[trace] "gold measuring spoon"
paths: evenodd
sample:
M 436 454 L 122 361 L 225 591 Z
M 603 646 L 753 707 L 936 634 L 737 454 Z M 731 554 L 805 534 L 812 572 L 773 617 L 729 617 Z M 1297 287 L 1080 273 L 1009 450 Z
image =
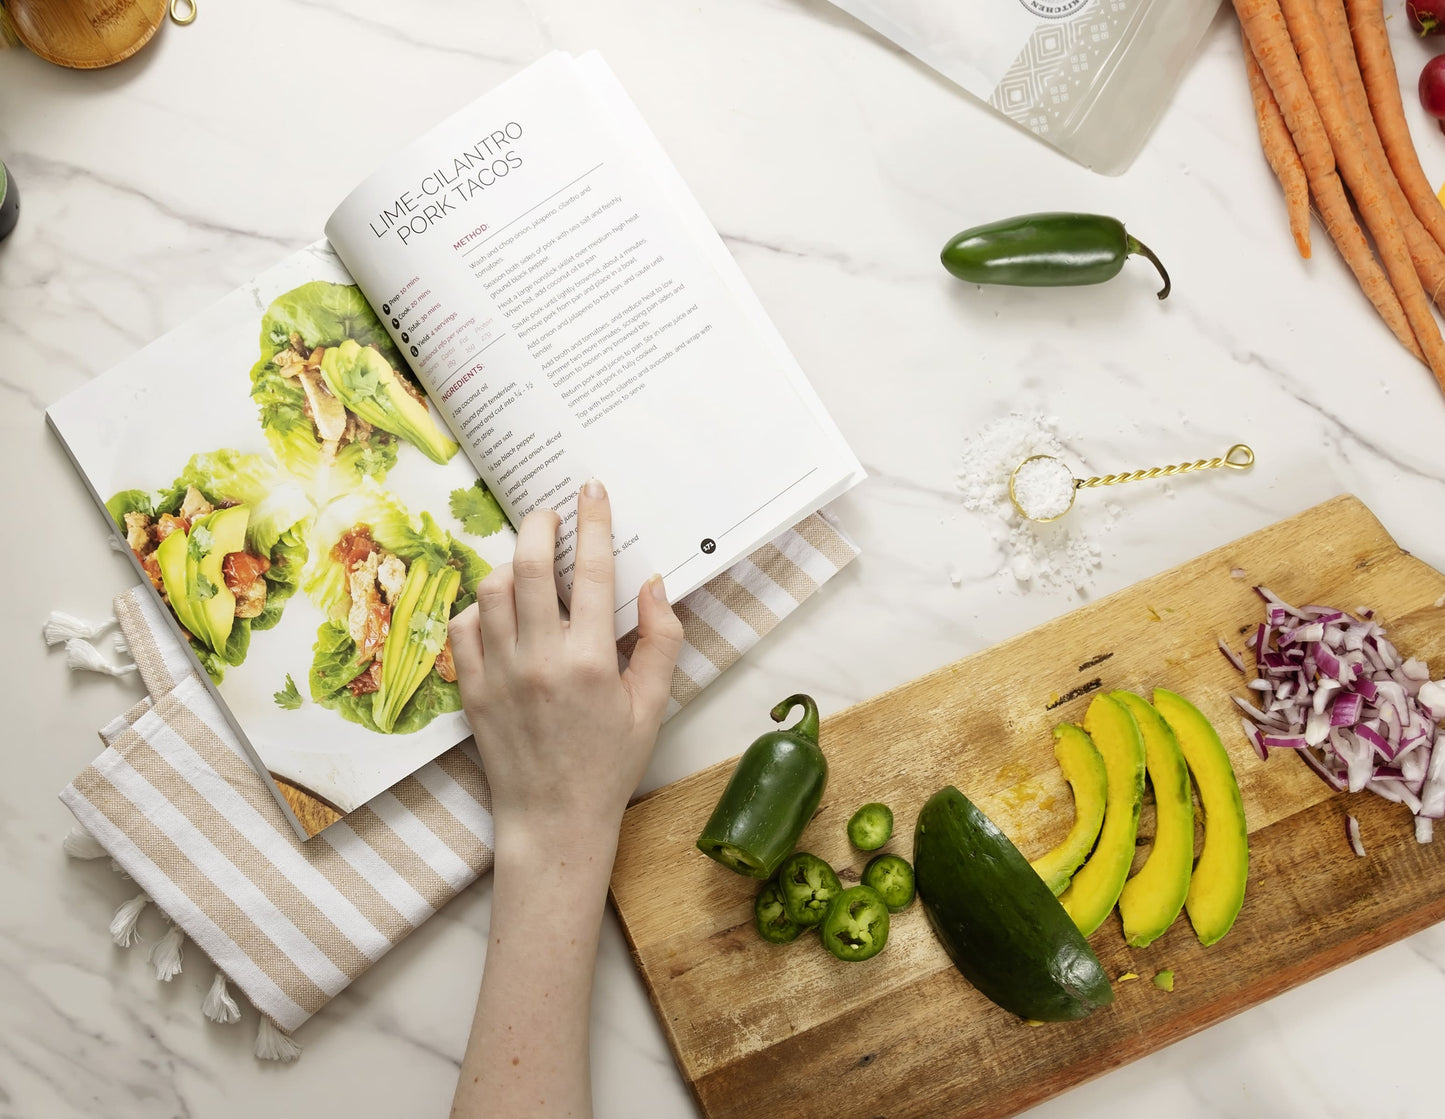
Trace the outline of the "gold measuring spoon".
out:
M 1243 443 L 1233 446 L 1221 457 L 1082 479 L 1073 477 L 1070 467 L 1061 459 L 1048 455 L 1034 455 L 1022 461 L 1009 476 L 1009 497 L 1014 507 L 1023 517 L 1038 522 L 1054 521 L 1065 515 L 1072 508 L 1078 489 L 1113 485 L 1223 467 L 1240 470 L 1253 466 L 1255 455 L 1251 448 Z

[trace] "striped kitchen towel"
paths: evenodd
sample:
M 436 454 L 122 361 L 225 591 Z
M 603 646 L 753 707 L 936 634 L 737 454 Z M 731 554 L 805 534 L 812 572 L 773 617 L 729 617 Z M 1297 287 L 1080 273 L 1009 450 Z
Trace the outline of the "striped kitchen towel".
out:
M 195 942 L 220 970 L 205 1011 L 217 1021 L 235 1017 L 224 981 L 234 982 L 263 1015 L 257 1055 L 293 1058 L 299 1050 L 272 1027 L 293 1031 L 491 865 L 493 840 L 490 795 L 475 746 L 469 739 L 306 842 L 300 842 L 193 669 L 191 659 L 164 624 L 154 596 L 143 585 L 116 597 L 116 618 L 147 689 L 148 697 L 100 731 L 107 749 L 59 794 L 85 831 L 66 846 L 81 857 L 106 854 L 145 891 L 121 907 L 111 931 L 118 943 L 129 943 L 140 911 L 153 902 L 173 925 L 150 954 L 159 979 L 178 972 L 183 936 Z M 670 717 L 858 553 L 850 541 L 823 514 L 814 514 L 676 604 L 686 640 L 673 678 Z M 632 642 L 625 637 L 618 650 L 625 659 Z

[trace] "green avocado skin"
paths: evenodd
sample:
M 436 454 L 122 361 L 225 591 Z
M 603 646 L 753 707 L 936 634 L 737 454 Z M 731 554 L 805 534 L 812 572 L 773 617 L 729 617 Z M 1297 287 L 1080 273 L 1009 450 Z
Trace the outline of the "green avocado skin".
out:
M 917 891 L 930 925 L 958 970 L 987 998 L 1022 1018 L 1040 1021 L 1075 1021 L 1112 1002 L 1115 995 L 1100 961 L 1057 899 L 1009 839 L 957 789 L 949 785 L 932 796 L 920 812 L 915 833 L 914 859 Z

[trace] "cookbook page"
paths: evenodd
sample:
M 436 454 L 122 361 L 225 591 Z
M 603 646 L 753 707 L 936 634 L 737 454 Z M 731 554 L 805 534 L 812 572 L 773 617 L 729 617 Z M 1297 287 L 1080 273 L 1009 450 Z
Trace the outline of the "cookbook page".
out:
M 558 588 L 565 602 L 571 585 L 574 494 L 590 476 L 603 478 L 613 498 L 619 635 L 636 625 L 635 591 L 654 570 L 666 575 L 670 597 L 678 598 L 862 477 L 861 469 L 712 230 L 600 60 L 554 53 L 455 115 L 388 162 L 344 201 L 327 224 L 326 233 L 513 523 L 537 507 L 555 508 L 565 520 L 557 557 Z
M 467 605 L 491 566 L 509 561 L 515 539 L 501 511 L 425 399 L 350 276 L 323 242 L 288 258 L 129 359 L 50 407 L 47 415 L 143 581 L 262 772 L 303 833 L 365 803 L 469 735 L 442 623 Z M 437 579 L 436 606 L 425 620 L 400 603 L 407 583 Z M 347 390 L 358 378 L 372 385 L 368 397 Z

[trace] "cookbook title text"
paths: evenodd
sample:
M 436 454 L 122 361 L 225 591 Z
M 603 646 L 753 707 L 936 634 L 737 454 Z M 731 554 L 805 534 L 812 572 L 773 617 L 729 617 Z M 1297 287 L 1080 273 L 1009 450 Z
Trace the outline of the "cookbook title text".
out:
M 426 232 L 480 194 L 523 165 L 523 159 L 514 146 L 525 134 L 521 123 L 511 121 L 453 155 L 449 165 L 443 164 L 423 176 L 416 188 L 402 193 L 370 220 L 370 228 L 377 239 L 393 234 L 404 244 Z

